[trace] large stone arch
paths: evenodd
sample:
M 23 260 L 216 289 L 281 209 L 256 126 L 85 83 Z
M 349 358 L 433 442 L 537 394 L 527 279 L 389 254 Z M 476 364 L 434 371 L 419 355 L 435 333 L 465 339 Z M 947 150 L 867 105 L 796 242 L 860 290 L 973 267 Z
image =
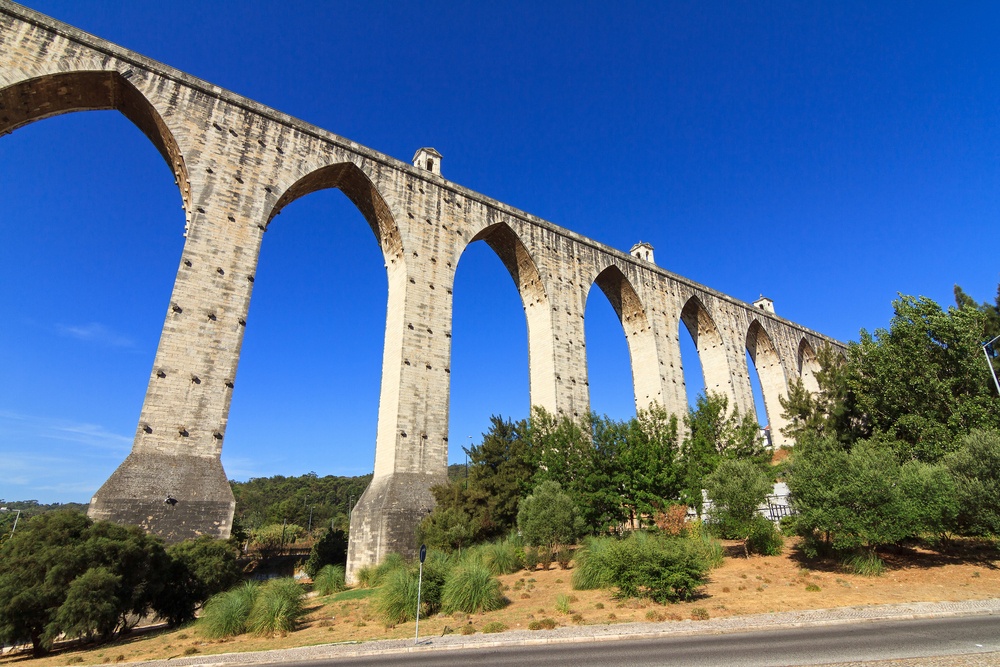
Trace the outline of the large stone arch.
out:
M 151 141 L 173 172 L 180 191 L 185 211 L 190 215 L 190 185 L 186 165 L 177 143 L 160 114 L 142 93 L 117 71 L 72 71 L 45 75 L 21 81 L 0 90 L 0 136 L 37 121 L 72 112 L 100 110 L 117 110 L 137 127 Z
M 736 406 L 731 370 L 724 342 L 718 328 L 705 305 L 698 296 L 691 296 L 681 310 L 680 320 L 687 329 L 695 345 L 701 363 L 706 393 L 714 393 L 726 396 L 732 406 Z
M 396 416 L 398 412 L 400 395 L 398 370 L 403 364 L 404 311 L 407 277 L 405 256 L 400 231 L 388 205 L 372 181 L 353 162 L 342 162 L 317 168 L 301 177 L 281 193 L 267 217 L 268 227 L 284 207 L 296 200 L 323 189 L 339 189 L 356 206 L 368 223 L 383 253 L 388 281 L 388 297 L 380 395 L 374 471 L 376 476 L 392 475 L 396 467 Z
M 520 295 L 526 318 L 528 337 L 530 404 L 540 406 L 554 414 L 558 408 L 555 374 L 553 329 L 550 304 L 537 265 L 529 250 L 514 230 L 504 222 L 493 224 L 479 231 L 469 242 L 484 241 L 496 254 L 507 269 Z
M 782 415 L 783 411 L 779 399 L 787 394 L 787 379 L 780 357 L 770 336 L 758 320 L 754 319 L 748 328 L 746 339 L 746 349 L 757 371 L 762 390 L 768 424 L 770 428 L 772 443 L 779 445 L 785 441 L 780 431 L 788 424 Z
M 819 386 L 817 381 L 816 374 L 820 367 L 815 352 L 807 339 L 803 337 L 800 342 L 797 354 L 797 365 L 799 376 L 805 388 L 810 392 L 815 393 L 819 391 Z
M 654 403 L 662 403 L 662 389 L 660 381 L 659 366 L 655 337 L 642 301 L 631 283 L 618 266 L 612 264 L 604 269 L 598 274 L 593 283 L 597 285 L 609 300 L 623 327 L 629 351 L 636 409 L 648 408 Z
M 389 207 L 373 183 L 361 169 L 351 162 L 342 162 L 321 167 L 301 177 L 281 194 L 268 215 L 267 224 L 269 225 L 285 206 L 298 199 L 314 192 L 324 189 L 337 189 L 344 193 L 355 205 L 367 221 L 383 252 L 387 263 L 403 262 L 403 248 L 399 229 Z

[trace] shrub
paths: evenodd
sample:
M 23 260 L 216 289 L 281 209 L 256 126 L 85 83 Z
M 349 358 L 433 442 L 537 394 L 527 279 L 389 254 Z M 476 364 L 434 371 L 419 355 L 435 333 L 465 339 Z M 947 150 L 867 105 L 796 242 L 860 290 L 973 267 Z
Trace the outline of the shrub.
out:
M 745 543 L 746 548 L 748 552 L 767 556 L 778 556 L 783 550 L 783 537 L 773 523 L 760 515 L 756 515 Z
M 389 572 L 386 576 L 385 581 L 374 602 L 374 611 L 387 627 L 414 620 L 418 596 L 418 580 L 405 568 L 398 568 Z
M 750 554 L 747 542 L 755 524 L 755 518 L 759 516 L 756 509 L 764 500 L 772 488 L 771 482 L 759 466 L 750 460 L 734 459 L 723 461 L 714 472 L 705 480 L 706 488 L 713 501 L 711 516 L 725 538 L 743 539 L 745 556 Z
M 345 568 L 340 565 L 324 565 L 314 577 L 313 589 L 320 595 L 324 596 L 345 590 L 346 589 L 345 578 Z
M 543 570 L 549 570 L 553 559 L 552 554 L 552 550 L 548 547 L 539 547 L 538 554 L 540 563 Z
M 692 620 L 709 620 L 710 616 L 709 612 L 705 608 L 701 607 L 694 607 L 691 612 L 691 616 Z
M 532 546 L 524 546 L 524 566 L 526 570 L 531 571 L 535 570 L 539 561 L 538 554 L 538 549 Z
M 491 575 L 489 570 L 484 565 L 470 564 L 457 567 L 446 579 L 442 595 L 442 608 L 445 613 L 460 611 L 471 613 L 481 611 L 493 611 L 501 608 L 507 603 L 501 591 L 500 582 Z
M 344 531 L 340 530 L 327 529 L 319 540 L 313 546 L 304 568 L 309 577 L 315 579 L 323 567 L 327 565 L 346 565 L 346 559 L 348 543 L 348 536 Z
M 538 546 L 549 546 L 575 542 L 577 537 L 582 534 L 586 528 L 578 509 L 570 497 L 565 493 L 557 482 L 545 481 L 535 487 L 531 495 L 520 501 L 517 518 L 518 527 L 527 544 Z
M 568 569 L 570 563 L 572 559 L 572 550 L 566 546 L 562 546 L 557 550 L 556 559 L 559 565 L 560 569 Z
M 679 536 L 685 533 L 687 512 L 687 506 L 682 504 L 670 504 L 665 510 L 654 515 L 654 525 L 665 534 L 673 536 Z
M 564 594 L 561 594 L 556 597 L 555 607 L 557 611 L 563 614 L 571 614 L 570 601 L 568 596 Z
M 660 603 L 691 599 L 696 589 L 705 583 L 705 579 L 709 566 L 698 544 L 692 540 L 650 535 L 643 533 L 634 533 L 624 540 L 611 541 L 599 552 L 590 554 L 587 558 L 587 568 L 595 567 L 597 574 L 591 577 L 617 587 L 616 598 L 648 598 Z
M 252 582 L 247 582 L 242 585 L 220 594 L 215 595 L 206 602 L 200 623 L 203 634 L 211 638 L 221 638 L 235 636 L 247 631 L 247 622 L 259 592 L 259 586 Z
M 498 633 L 506 631 L 508 628 L 508 626 L 498 621 L 493 621 L 488 623 L 483 627 L 482 632 L 485 633 Z
M 539 622 L 541 628 L 549 630 L 554 629 L 558 626 L 555 620 L 550 618 L 542 618 Z
M 247 629 L 257 635 L 266 636 L 278 633 L 283 635 L 293 630 L 298 619 L 303 611 L 303 589 L 293 578 L 282 578 L 269 581 L 260 588 L 247 622 Z
M 476 630 L 471 624 L 467 624 L 462 627 L 460 634 L 465 635 L 470 635 L 475 634 Z
M 960 509 L 958 523 L 963 532 L 978 535 L 1000 534 L 1000 480 L 995 472 L 1000 468 L 1000 432 L 993 430 L 977 430 L 962 438 L 962 448 L 945 459 L 945 464 L 953 476 L 955 491 Z

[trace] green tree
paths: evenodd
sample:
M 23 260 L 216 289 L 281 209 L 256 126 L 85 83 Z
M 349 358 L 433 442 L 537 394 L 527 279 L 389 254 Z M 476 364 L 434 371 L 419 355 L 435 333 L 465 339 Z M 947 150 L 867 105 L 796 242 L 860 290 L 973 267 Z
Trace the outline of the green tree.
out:
M 533 481 L 536 485 L 545 481 L 556 481 L 579 509 L 585 524 L 593 530 L 618 529 L 629 517 L 629 512 L 622 494 L 626 472 L 618 458 L 626 440 L 627 429 L 624 424 L 592 414 L 575 421 L 564 415 L 557 417 L 536 406 L 529 422 L 529 433 L 534 466 L 537 470 Z
M 170 572 L 170 561 L 159 539 L 145 534 L 141 529 L 102 522 L 93 523 L 84 515 L 72 512 L 51 512 L 34 517 L 0 548 L 0 641 L 9 642 L 31 641 L 35 655 L 43 654 L 62 632 L 72 636 L 112 636 L 128 630 L 135 622 L 161 605 Z M 111 608 L 112 604 L 116 622 L 110 627 Z M 83 583 L 74 583 L 85 575 Z
M 241 579 L 242 572 L 238 562 L 239 553 L 232 543 L 207 536 L 202 536 L 169 546 L 166 553 L 170 559 L 170 583 L 156 604 L 157 612 L 173 626 L 193 619 L 196 611 L 209 597 L 229 589 Z
M 893 444 L 901 460 L 912 458 L 934 463 L 956 447 L 960 437 L 978 428 L 1000 428 L 1000 399 L 996 395 L 980 346 L 987 315 L 976 307 L 966 306 L 944 310 L 929 298 L 902 296 L 893 303 L 894 314 L 888 330 L 880 329 L 871 334 L 862 330 L 860 343 L 849 348 L 846 372 L 850 401 L 847 406 L 857 420 L 865 422 L 868 438 Z
M 521 501 L 518 514 L 518 527 L 526 543 L 533 546 L 545 546 L 550 548 L 558 545 L 574 543 L 586 530 L 585 524 L 575 504 L 556 481 L 545 481 L 535 487 L 532 493 Z
M 957 520 L 959 531 L 974 535 L 1000 535 L 1000 463 L 1000 430 L 985 431 L 977 430 L 964 437 L 960 448 L 945 459 L 945 464 L 953 476 L 959 509 Z
M 640 519 L 650 524 L 655 513 L 663 510 L 664 506 L 680 496 L 681 471 L 679 466 L 678 427 L 677 417 L 668 413 L 665 408 L 657 404 L 641 411 L 625 425 L 625 438 L 617 458 L 618 467 L 625 473 L 620 475 L 621 495 L 633 519 Z
M 727 397 L 719 394 L 710 393 L 696 398 L 696 405 L 684 419 L 688 432 L 682 443 L 680 456 L 683 473 L 683 491 L 685 502 L 701 509 L 702 501 L 701 491 L 704 487 L 705 479 L 712 474 L 723 460 L 747 459 L 764 463 L 768 458 L 768 452 L 760 435 L 758 424 L 751 414 L 741 415 L 735 408 L 730 411 Z
M 493 533 L 493 526 L 486 513 L 486 503 L 482 495 L 465 486 L 464 480 L 457 480 L 450 483 L 436 486 L 431 489 L 436 501 L 435 509 L 422 520 L 418 528 L 418 539 L 430 547 L 449 552 L 459 550 L 485 539 Z
M 348 535 L 342 530 L 327 529 L 319 540 L 315 541 L 304 568 L 307 574 L 314 579 L 319 571 L 326 565 L 346 565 L 348 545 Z
M 831 437 L 796 452 L 788 481 L 793 507 L 797 510 L 796 525 L 801 534 L 812 540 L 822 536 L 838 551 L 863 550 L 873 553 L 877 547 L 896 543 L 913 534 L 919 527 L 901 488 L 901 467 L 890 448 L 867 442 L 859 442 L 849 452 Z
M 705 479 L 706 489 L 713 504 L 710 514 L 726 538 L 743 539 L 745 556 L 749 557 L 748 540 L 755 526 L 755 521 L 758 517 L 757 508 L 766 498 L 772 489 L 771 481 L 758 464 L 746 459 L 731 459 L 721 462 L 714 472 Z
M 490 428 L 479 445 L 473 446 L 468 452 L 470 463 L 468 484 L 485 503 L 485 514 L 492 527 L 490 537 L 498 537 L 506 534 L 516 527 L 518 502 L 530 492 L 532 477 L 535 471 L 530 455 L 527 437 L 528 426 L 526 421 L 513 422 L 493 415 Z

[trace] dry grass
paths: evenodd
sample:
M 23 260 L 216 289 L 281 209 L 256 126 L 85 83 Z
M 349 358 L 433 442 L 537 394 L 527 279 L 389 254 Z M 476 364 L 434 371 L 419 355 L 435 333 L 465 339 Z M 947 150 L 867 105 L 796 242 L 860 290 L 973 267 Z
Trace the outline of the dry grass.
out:
M 1000 572 L 997 552 L 965 547 L 946 554 L 916 549 L 886 555 L 887 573 L 880 577 L 867 577 L 842 573 L 831 561 L 804 561 L 792 547 L 776 557 L 727 557 L 722 566 L 712 571 L 700 597 L 691 602 L 663 606 L 646 601 L 618 601 L 607 591 L 572 591 L 569 573 L 554 567 L 547 571 L 521 571 L 499 578 L 511 605 L 490 613 L 439 615 L 420 619 L 421 636 L 473 631 L 477 633 L 503 625 L 515 631 L 550 618 L 563 625 L 658 621 L 675 622 L 707 614 L 712 618 L 777 611 L 919 601 L 950 601 L 1000 597 Z M 283 637 L 255 637 L 247 635 L 221 640 L 206 639 L 195 624 L 174 630 L 143 633 L 115 643 L 85 650 L 65 650 L 43 659 L 29 660 L 22 655 L 0 658 L 0 665 L 19 664 L 42 667 L 71 664 L 96 664 L 249 651 L 381 638 L 412 638 L 414 629 L 412 621 L 386 630 L 369 608 L 371 592 L 351 590 L 323 598 L 312 598 L 306 601 L 306 612 L 297 629 Z M 572 615 L 558 612 L 560 595 L 570 599 Z

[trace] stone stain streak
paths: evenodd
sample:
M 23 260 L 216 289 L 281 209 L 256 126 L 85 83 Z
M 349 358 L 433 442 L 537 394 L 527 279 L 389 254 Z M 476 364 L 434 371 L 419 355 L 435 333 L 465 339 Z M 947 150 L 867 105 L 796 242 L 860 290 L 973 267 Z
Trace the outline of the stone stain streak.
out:
M 0 0 L 0 135 L 58 114 L 99 109 L 117 109 L 149 138 L 174 173 L 186 216 L 186 239 L 130 455 L 91 500 L 90 516 L 138 525 L 174 541 L 202 534 L 229 536 L 235 504 L 220 459 L 253 285 L 264 232 L 287 204 L 318 189 L 339 188 L 367 219 L 385 260 L 389 288 L 373 481 L 353 511 L 347 576 L 395 551 L 413 556 L 415 525 L 434 506 L 429 487 L 446 480 L 453 287 L 457 263 L 468 244 L 483 239 L 501 259 L 519 292 L 527 321 L 531 404 L 575 417 L 589 412 L 584 315 L 588 292 L 596 285 L 610 300 L 627 336 L 637 408 L 659 403 L 679 415 L 688 408 L 678 341 L 679 326 L 686 325 L 698 349 L 708 390 L 723 393 L 743 413 L 754 410 L 746 351 L 758 369 L 775 440 L 782 445 L 778 400 L 794 377 L 815 388 L 816 350 L 837 341 L 657 267 L 652 261 L 614 249 L 452 183 L 441 176 L 441 155 L 421 148 L 411 166 L 5 0 Z

